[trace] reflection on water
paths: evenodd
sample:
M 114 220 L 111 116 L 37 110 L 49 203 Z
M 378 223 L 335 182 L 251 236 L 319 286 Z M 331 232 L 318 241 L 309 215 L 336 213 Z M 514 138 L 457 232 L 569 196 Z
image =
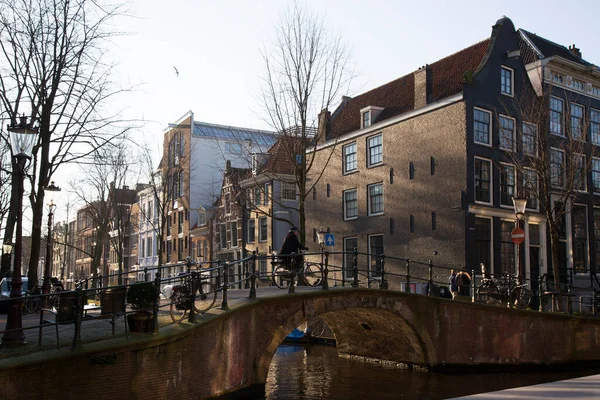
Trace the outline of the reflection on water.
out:
M 531 373 L 442 374 L 400 369 L 338 357 L 337 350 L 333 347 L 282 345 L 278 349 L 271 363 L 266 384 L 266 399 L 393 399 L 441 399 L 547 382 L 600 373 L 600 369 L 582 371 Z

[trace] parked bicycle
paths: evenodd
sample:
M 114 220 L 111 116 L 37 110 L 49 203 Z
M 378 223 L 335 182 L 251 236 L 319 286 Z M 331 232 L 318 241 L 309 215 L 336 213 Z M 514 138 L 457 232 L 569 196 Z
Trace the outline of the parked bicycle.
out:
M 37 285 L 28 291 L 23 302 L 24 312 L 32 314 L 36 313 L 41 309 L 42 303 L 42 298 L 38 296 L 42 293 L 42 289 Z
M 193 297 L 193 278 L 189 273 L 184 279 L 183 284 L 173 286 L 172 289 L 170 309 L 170 315 L 173 322 L 180 323 L 186 317 L 187 313 L 191 310 Z M 217 295 L 217 291 L 216 286 L 209 281 L 209 277 L 198 274 L 198 286 L 196 295 L 193 303 L 194 311 L 199 314 L 207 312 L 215 303 Z
M 321 284 L 323 277 L 323 273 L 322 266 L 318 263 L 308 261 L 304 261 L 302 267 L 296 275 L 296 279 L 302 279 L 306 285 L 313 287 L 319 286 Z M 280 259 L 273 261 L 272 282 L 281 289 L 288 289 L 291 281 L 291 269 Z
M 532 298 L 532 293 L 527 287 L 527 283 L 520 283 L 514 274 L 505 273 L 500 279 L 490 278 L 484 278 L 481 283 L 476 289 L 476 297 L 477 301 L 487 304 L 494 304 L 498 302 L 509 302 L 512 306 L 523 309 L 529 306 Z

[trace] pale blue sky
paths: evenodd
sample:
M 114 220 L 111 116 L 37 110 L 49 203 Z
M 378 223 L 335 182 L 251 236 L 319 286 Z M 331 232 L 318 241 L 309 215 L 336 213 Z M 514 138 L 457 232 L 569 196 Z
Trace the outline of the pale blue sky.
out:
M 133 117 L 146 119 L 145 137 L 161 140 L 162 129 L 191 109 L 198 120 L 220 124 L 269 129 L 260 116 L 259 78 L 263 71 L 260 49 L 272 41 L 274 24 L 279 14 L 291 1 L 264 0 L 260 1 L 152 0 L 137 0 L 132 4 L 131 13 L 137 17 L 120 19 L 119 29 L 131 32 L 128 36 L 117 39 L 114 51 L 120 65 L 117 71 L 123 82 L 143 85 L 129 95 L 125 105 Z M 368 90 L 404 75 L 470 45 L 489 37 L 492 25 L 504 15 L 510 17 L 517 28 L 523 28 L 566 46 L 576 43 L 586 60 L 600 65 L 599 27 L 600 1 L 489 1 L 467 2 L 460 1 L 306 0 L 309 9 L 324 16 L 330 30 L 341 34 L 352 52 L 357 75 L 354 81 L 354 94 Z M 179 77 L 175 73 L 173 65 L 179 70 Z

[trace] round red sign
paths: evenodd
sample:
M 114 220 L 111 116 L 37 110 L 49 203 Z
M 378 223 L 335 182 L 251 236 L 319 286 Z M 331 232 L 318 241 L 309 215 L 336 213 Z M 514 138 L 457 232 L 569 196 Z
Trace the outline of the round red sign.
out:
M 522 243 L 523 242 L 525 238 L 525 234 L 523 229 L 522 229 L 518 227 L 512 230 L 511 235 L 512 242 L 518 245 Z

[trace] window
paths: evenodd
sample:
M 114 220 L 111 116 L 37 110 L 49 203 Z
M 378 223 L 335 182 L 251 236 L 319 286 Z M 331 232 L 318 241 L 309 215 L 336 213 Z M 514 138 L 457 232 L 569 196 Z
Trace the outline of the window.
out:
M 587 213 L 586 206 L 580 205 L 574 205 L 572 209 L 573 238 L 574 236 L 573 245 L 573 251 L 574 273 L 587 273 L 588 270 L 587 265 L 588 264 L 587 259 L 588 250 L 587 239 Z
M 248 243 L 253 243 L 255 240 L 255 219 L 249 219 L 248 222 Z
M 146 257 L 152 257 L 153 255 L 153 239 L 152 237 L 148 237 L 147 240 L 146 253 Z
M 142 238 L 141 241 L 140 251 L 140 255 L 141 257 L 145 257 L 146 249 L 145 251 L 145 246 L 146 244 L 145 239 Z
M 226 226 L 225 224 L 221 224 L 220 227 L 220 245 L 221 249 L 226 249 L 227 247 L 227 231 Z
M 348 173 L 357 170 L 357 151 L 356 142 L 343 146 L 343 173 Z
M 353 270 L 354 256 L 353 252 L 356 247 L 357 249 L 357 240 L 356 236 L 351 238 L 344 238 L 344 256 L 343 260 L 344 278 L 349 279 L 353 278 Z
M 474 110 L 474 141 L 482 144 L 491 145 L 491 112 L 476 108 Z
M 576 79 L 572 79 L 572 87 L 577 90 L 584 92 L 585 92 L 585 86 L 586 86 L 584 82 Z
M 294 182 L 281 182 L 281 199 L 284 200 L 296 200 L 296 186 Z
M 369 111 L 364 111 L 362 114 L 362 128 L 366 128 L 370 126 L 371 124 L 371 112 Z
M 477 262 L 482 263 L 486 266 L 488 272 L 492 272 L 491 265 L 491 243 L 492 245 L 491 236 L 491 226 L 492 220 L 487 218 L 477 218 L 476 216 L 475 221 L 476 244 Z
M 522 126 L 522 136 L 523 154 L 530 155 L 537 155 L 537 151 L 536 138 L 537 129 L 536 125 L 524 122 Z
M 266 278 L 268 274 L 267 273 L 267 260 L 265 259 L 261 259 L 259 262 L 259 271 L 258 271 L 260 279 L 261 278 Z
M 594 229 L 595 251 L 595 255 L 596 271 L 600 271 L 600 208 L 594 208 Z
M 184 195 L 184 173 L 182 170 L 179 174 L 179 183 L 178 181 L 179 187 L 179 197 L 183 197 Z
M 344 191 L 344 220 L 353 219 L 358 218 L 358 208 L 357 193 L 357 189 L 352 189 Z
M 515 128 L 514 119 L 504 116 L 500 116 L 499 119 L 500 124 L 499 141 L 499 145 L 501 149 L 509 150 L 514 151 L 515 137 Z
M 259 187 L 255 187 L 254 190 L 254 204 L 256 207 L 260 206 L 262 202 L 261 199 L 261 188 Z
M 592 143 L 597 144 L 595 145 L 600 145 L 600 111 L 592 109 L 590 111 L 590 123 L 591 139 Z
M 232 221 L 231 223 L 230 221 L 231 239 L 231 247 L 237 247 L 238 245 L 238 238 L 237 221 Z
M 172 234 L 172 217 L 173 216 L 169 215 L 167 217 L 167 236 L 171 236 Z
M 513 70 L 507 67 L 501 67 L 501 93 L 505 95 L 512 96 L 513 94 Z
M 586 167 L 586 162 L 585 155 L 577 154 L 573 154 L 573 166 L 574 170 L 573 179 L 573 186 L 576 190 L 585 191 L 587 190 Z
M 380 134 L 375 136 L 370 137 L 367 139 L 369 156 L 368 158 L 369 162 L 368 165 L 369 167 L 377 165 L 382 163 L 382 135 Z
M 592 161 L 592 180 L 593 188 L 592 188 L 594 193 L 600 193 L 600 159 L 598 158 L 593 158 Z
M 368 214 L 370 216 L 383 214 L 384 207 L 383 200 L 383 186 L 382 182 L 377 184 L 369 185 L 368 188 L 369 198 L 368 209 L 369 207 Z
M 382 269 L 382 260 L 379 256 L 384 254 L 383 235 L 370 235 L 369 238 L 369 255 L 370 277 L 380 277 Z
M 482 159 L 475 158 L 475 201 L 490 203 L 491 201 L 491 161 Z
M 183 232 L 184 219 L 183 218 L 183 211 L 181 211 L 179 212 L 178 227 L 178 232 L 181 233 Z
M 552 186 L 559 187 L 563 187 L 565 178 L 565 155 L 564 151 L 556 149 L 551 149 L 550 161 L 551 175 L 551 182 Z
M 584 107 L 578 104 L 571 103 L 571 134 L 573 139 L 578 140 L 585 140 L 583 129 L 583 123 Z
M 409 180 L 413 180 L 414 178 L 414 173 L 415 171 L 414 164 L 413 162 L 409 162 Z
M 523 182 L 524 194 L 527 199 L 527 203 L 526 208 L 538 210 L 538 201 L 537 197 L 538 189 L 538 180 L 536 171 L 532 169 L 523 169 Z
M 267 217 L 260 217 L 259 220 L 259 242 L 263 242 L 267 240 Z
M 500 168 L 501 172 L 500 181 L 500 204 L 506 206 L 513 206 L 512 198 L 515 193 L 515 170 L 514 166 L 505 164 L 501 164 Z
M 515 263 L 516 259 L 515 254 L 516 247 L 511 238 L 511 233 L 514 228 L 514 221 L 501 221 L 501 244 L 500 253 L 501 269 L 501 273 L 515 273 Z
M 268 205 L 270 193 L 270 186 L 267 182 L 264 186 L 264 190 L 263 205 Z
M 563 125 L 563 112 L 564 114 L 563 105 L 563 100 L 555 97 L 551 97 L 550 102 L 550 129 L 551 133 L 560 136 L 564 136 Z

